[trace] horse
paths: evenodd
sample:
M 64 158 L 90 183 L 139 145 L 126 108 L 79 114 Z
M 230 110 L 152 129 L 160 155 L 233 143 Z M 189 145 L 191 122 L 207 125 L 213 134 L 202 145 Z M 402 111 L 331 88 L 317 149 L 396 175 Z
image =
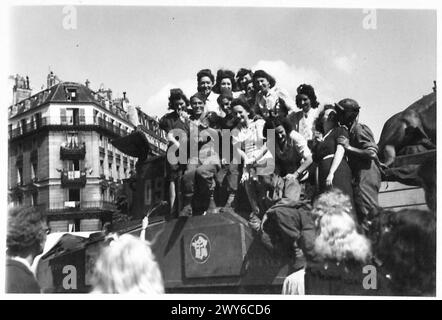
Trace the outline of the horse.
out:
M 392 181 L 397 181 L 409 185 L 420 186 L 424 188 L 425 193 L 428 206 L 431 210 L 435 210 L 436 204 L 435 192 L 436 188 L 436 153 L 427 152 L 431 150 L 436 150 L 436 91 L 434 87 L 434 92 L 424 96 L 405 109 L 389 118 L 383 127 L 379 142 L 379 157 L 385 166 L 383 180 Z M 395 163 L 397 156 L 418 154 L 422 155 L 425 151 L 429 155 L 417 164 L 412 162 L 401 164 Z
M 394 115 L 387 120 L 383 127 L 378 145 L 380 151 L 379 153 L 380 159 L 388 168 L 394 163 L 396 156 L 402 155 L 415 154 L 424 151 L 436 149 L 436 91 L 424 96 L 404 110 Z

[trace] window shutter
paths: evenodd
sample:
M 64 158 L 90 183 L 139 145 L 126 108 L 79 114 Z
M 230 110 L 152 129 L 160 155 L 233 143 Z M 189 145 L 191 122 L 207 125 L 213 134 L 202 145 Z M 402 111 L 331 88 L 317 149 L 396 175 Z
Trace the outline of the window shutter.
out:
M 67 124 L 66 111 L 66 110 L 67 109 L 63 108 L 61 109 L 60 110 L 61 124 Z
M 80 108 L 79 111 L 79 124 L 85 124 L 85 112 L 84 108 Z

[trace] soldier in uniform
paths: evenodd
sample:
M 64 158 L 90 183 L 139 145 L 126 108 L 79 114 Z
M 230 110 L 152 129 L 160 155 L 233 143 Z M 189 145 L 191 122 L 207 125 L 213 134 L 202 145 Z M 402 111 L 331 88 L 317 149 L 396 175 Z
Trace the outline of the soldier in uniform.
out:
M 342 137 L 340 142 L 344 147 L 349 160 L 349 164 L 352 171 L 355 208 L 359 222 L 366 231 L 369 226 L 371 218 L 377 214 L 379 206 L 378 201 L 378 195 L 381 182 L 381 174 L 380 163 L 378 157 L 378 147 L 376 143 L 372 132 L 369 127 L 358 122 L 360 106 L 355 100 L 347 98 L 342 100 L 334 105 L 338 115 L 338 120 L 341 125 L 347 127 L 349 134 L 349 138 Z

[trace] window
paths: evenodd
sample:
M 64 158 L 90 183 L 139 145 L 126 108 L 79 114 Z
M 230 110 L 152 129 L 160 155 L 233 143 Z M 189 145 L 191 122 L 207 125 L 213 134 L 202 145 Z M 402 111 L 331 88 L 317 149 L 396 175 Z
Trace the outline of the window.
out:
M 79 171 L 80 169 L 80 163 L 79 165 L 80 161 L 78 160 L 68 160 L 67 164 L 68 168 L 67 166 L 68 171 Z
M 98 111 L 94 109 L 93 112 L 93 120 L 94 124 L 97 124 L 97 120 L 99 112 Z
M 22 167 L 18 167 L 17 170 L 17 182 L 19 185 L 23 185 L 23 169 Z
M 116 166 L 117 175 L 117 179 L 121 179 L 120 174 L 120 166 Z
M 113 176 L 112 171 L 112 163 L 108 163 L 109 175 L 109 177 L 112 177 Z
M 66 109 L 66 116 L 67 124 L 70 125 L 78 125 L 80 121 L 79 120 L 79 109 L 77 108 L 70 108 Z
M 42 119 L 40 111 L 38 114 L 37 112 L 34 116 L 35 126 L 37 128 L 41 127 L 42 123 Z
M 105 189 L 101 189 L 101 200 L 104 201 L 106 200 L 106 190 Z
M 69 88 L 66 90 L 67 94 L 67 100 L 70 101 L 76 101 L 77 99 L 77 89 L 73 88 Z
M 124 178 L 128 178 L 127 173 L 127 169 L 125 166 L 123 169 L 123 174 Z
M 69 133 L 67 137 L 68 146 L 72 148 L 76 148 L 79 147 L 78 136 L 78 134 L 76 133 Z
M 68 199 L 71 203 L 71 201 L 76 201 L 76 202 L 80 201 L 80 189 L 69 189 L 68 192 Z
M 102 160 L 100 160 L 100 170 L 99 174 L 100 172 L 100 176 L 104 175 L 104 161 Z
M 33 181 L 36 181 L 37 180 L 37 176 L 38 170 L 37 164 L 38 163 L 35 162 L 31 163 L 31 177 Z
M 21 122 L 22 132 L 25 133 L 27 128 L 27 121 L 26 119 L 22 119 Z

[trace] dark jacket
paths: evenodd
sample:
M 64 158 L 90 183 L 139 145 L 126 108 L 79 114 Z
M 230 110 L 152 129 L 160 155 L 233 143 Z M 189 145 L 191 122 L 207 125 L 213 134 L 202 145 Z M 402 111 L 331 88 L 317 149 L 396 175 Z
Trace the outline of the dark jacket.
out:
M 377 266 L 373 263 L 369 263 L 365 264 L 351 259 L 339 262 L 329 259 L 319 262 L 309 262 L 306 268 L 305 277 L 305 294 L 310 295 L 350 295 L 373 296 L 387 296 L 391 295 L 391 291 L 389 290 L 388 281 Z
M 6 262 L 6 293 L 40 293 L 40 287 L 33 274 L 24 264 L 18 261 L 8 258 Z
M 304 267 L 306 263 L 306 258 L 310 260 L 314 258 L 314 244 L 316 232 L 313 220 L 310 213 L 311 207 L 307 202 L 299 201 L 292 201 L 288 199 L 283 199 L 269 209 L 266 213 L 268 218 L 264 224 L 261 234 L 261 239 L 266 247 L 270 249 L 274 252 L 279 253 L 283 256 L 288 257 L 292 260 L 291 266 L 294 272 Z M 297 258 L 295 254 L 295 249 L 301 249 L 303 253 L 304 257 Z

